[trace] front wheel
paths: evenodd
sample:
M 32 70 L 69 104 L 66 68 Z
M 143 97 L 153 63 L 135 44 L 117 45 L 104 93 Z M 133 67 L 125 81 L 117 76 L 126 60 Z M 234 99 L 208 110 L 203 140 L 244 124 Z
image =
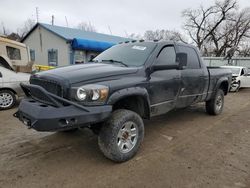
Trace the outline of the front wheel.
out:
M 224 105 L 224 94 L 223 90 L 219 89 L 218 89 L 214 97 L 210 100 L 206 102 L 206 110 L 208 114 L 213 115 L 218 115 L 222 112 Z
M 107 158 L 112 160 L 116 162 L 123 162 L 128 160 L 132 158 L 137 152 L 142 141 L 144 137 L 144 125 L 142 120 L 140 116 L 136 113 L 132 111 L 128 110 L 120 109 L 122 110 L 117 110 L 113 112 L 112 116 L 110 118 L 102 127 L 99 134 L 98 139 L 99 148 Z
M 8 90 L 1 90 L 0 93 L 0 110 L 6 110 L 11 108 L 15 105 L 16 101 L 16 97 L 14 93 L 12 91 Z

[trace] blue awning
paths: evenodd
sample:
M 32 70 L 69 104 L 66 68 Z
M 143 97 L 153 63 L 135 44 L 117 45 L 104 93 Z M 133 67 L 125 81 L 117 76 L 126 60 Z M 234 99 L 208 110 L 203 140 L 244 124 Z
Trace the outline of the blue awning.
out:
M 114 45 L 116 44 L 114 43 L 102 42 L 100 41 L 90 40 L 74 38 L 72 42 L 72 49 L 75 50 L 87 50 L 92 51 L 101 52 L 113 46 Z

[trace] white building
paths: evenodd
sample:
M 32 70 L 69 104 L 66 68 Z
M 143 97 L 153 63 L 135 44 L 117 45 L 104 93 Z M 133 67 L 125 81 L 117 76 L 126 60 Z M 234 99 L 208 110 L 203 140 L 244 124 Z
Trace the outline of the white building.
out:
M 31 59 L 37 64 L 55 66 L 62 66 L 71 64 L 82 63 L 87 62 L 101 52 L 114 45 L 120 42 L 131 40 L 131 39 L 115 36 L 93 32 L 84 31 L 77 29 L 51 25 L 39 23 L 37 23 L 22 40 L 22 42 L 29 46 L 30 50 Z

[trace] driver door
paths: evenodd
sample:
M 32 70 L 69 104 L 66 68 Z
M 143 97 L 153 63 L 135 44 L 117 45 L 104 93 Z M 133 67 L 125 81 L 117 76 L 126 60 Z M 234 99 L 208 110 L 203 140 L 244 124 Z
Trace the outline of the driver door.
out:
M 175 107 L 176 99 L 178 92 L 180 88 L 180 70 L 173 69 L 170 69 L 166 70 L 158 70 L 151 73 L 150 78 L 150 82 L 149 93 L 151 104 L 151 112 L 152 116 L 158 115 L 166 113 L 171 110 Z M 172 65 L 176 63 L 176 54 L 175 49 L 173 45 L 170 45 L 163 47 L 160 51 L 155 61 L 155 65 Z

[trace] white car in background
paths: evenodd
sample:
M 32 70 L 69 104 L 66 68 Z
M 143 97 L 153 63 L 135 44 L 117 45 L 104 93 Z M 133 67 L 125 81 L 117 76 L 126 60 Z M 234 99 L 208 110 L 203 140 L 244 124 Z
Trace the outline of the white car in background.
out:
M 21 83 L 27 83 L 29 82 L 30 74 L 24 73 L 17 73 L 14 71 L 6 68 L 2 66 L 0 66 L 0 110 L 4 110 L 12 108 L 15 104 L 19 96 L 20 97 L 24 95 L 23 89 L 22 91 L 20 84 Z
M 247 67 L 235 66 L 221 66 L 222 68 L 226 68 L 231 69 L 232 73 L 232 83 L 230 91 L 234 91 L 236 92 L 241 88 L 246 88 L 250 87 L 250 72 L 249 72 Z

